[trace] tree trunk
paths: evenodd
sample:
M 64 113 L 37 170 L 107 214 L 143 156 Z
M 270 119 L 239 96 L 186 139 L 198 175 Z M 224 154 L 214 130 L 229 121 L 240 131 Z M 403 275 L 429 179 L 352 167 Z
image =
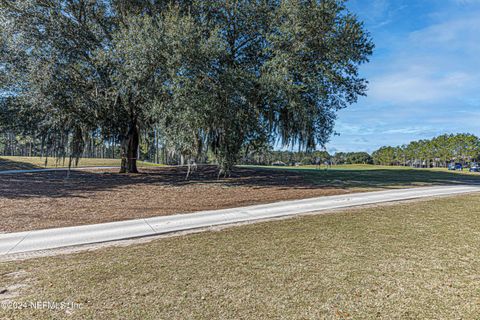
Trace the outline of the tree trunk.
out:
M 136 119 L 131 124 L 128 132 L 126 137 L 122 143 L 122 157 L 120 173 L 138 173 L 137 164 L 137 159 L 139 144 L 139 131 Z

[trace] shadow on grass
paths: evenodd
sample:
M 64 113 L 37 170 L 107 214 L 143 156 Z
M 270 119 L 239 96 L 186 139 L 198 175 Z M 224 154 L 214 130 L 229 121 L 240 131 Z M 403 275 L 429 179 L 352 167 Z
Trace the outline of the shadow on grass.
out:
M 0 169 L 1 171 L 14 170 L 23 170 L 38 169 L 43 168 L 43 167 L 26 162 L 17 161 L 13 161 L 3 158 L 0 157 Z
M 295 188 L 310 189 L 329 188 L 348 189 L 353 188 L 362 189 L 385 189 L 405 187 L 480 183 L 480 176 L 438 171 L 422 170 L 390 169 L 366 170 L 320 170 L 310 169 L 306 170 L 239 167 L 235 169 L 229 178 L 217 179 L 217 169 L 213 166 L 200 166 L 189 181 L 185 181 L 186 167 L 172 167 L 142 168 L 142 174 L 119 174 L 113 171 L 107 172 L 96 172 L 72 171 L 68 176 L 66 171 L 1 175 L 0 180 L 0 198 L 17 198 L 42 197 L 52 198 L 63 197 L 78 197 L 87 198 L 95 192 L 113 190 L 120 187 L 134 188 L 141 185 L 153 185 L 171 187 L 179 187 L 200 184 L 207 184 L 225 187 L 245 186 L 255 188 Z
M 418 169 L 386 169 L 364 170 L 327 170 L 314 172 L 310 170 L 305 170 L 306 179 L 312 183 L 318 185 L 322 185 L 326 182 L 336 186 L 353 187 L 366 187 L 393 188 L 414 186 L 443 185 L 466 184 L 475 184 L 480 183 L 480 175 L 466 174 L 450 172 Z

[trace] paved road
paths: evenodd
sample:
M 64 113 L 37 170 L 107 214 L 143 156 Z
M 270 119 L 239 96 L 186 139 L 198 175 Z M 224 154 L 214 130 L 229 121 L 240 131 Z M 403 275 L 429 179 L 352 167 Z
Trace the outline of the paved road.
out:
M 57 171 L 67 171 L 70 169 L 66 168 L 47 168 L 43 169 L 39 168 L 39 169 L 16 170 L 6 170 L 0 171 L 0 174 L 11 174 L 30 173 L 42 172 Z M 109 166 L 98 166 L 96 167 L 72 167 L 71 170 L 74 171 L 90 170 L 105 169 L 119 169 L 119 167 Z
M 0 234 L 0 258 L 12 255 L 65 247 L 75 246 L 157 235 L 202 228 L 275 218 L 292 216 L 309 213 L 319 213 L 327 210 L 388 202 L 439 196 L 445 196 L 475 192 L 480 192 L 480 185 L 457 185 L 455 186 L 441 186 L 404 189 L 321 197 L 308 199 L 281 202 L 237 208 L 149 218 L 100 224 L 50 229 L 14 233 Z

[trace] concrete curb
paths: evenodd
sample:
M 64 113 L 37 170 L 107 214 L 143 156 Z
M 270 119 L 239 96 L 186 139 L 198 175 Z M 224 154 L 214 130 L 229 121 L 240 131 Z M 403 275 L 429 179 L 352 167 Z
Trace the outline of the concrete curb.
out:
M 402 189 L 321 197 L 308 199 L 281 202 L 237 208 L 174 215 L 107 223 L 21 232 L 14 233 L 0 234 L 0 257 L 9 255 L 75 246 L 152 236 L 203 228 L 291 216 L 342 208 L 389 202 L 431 197 L 446 196 L 476 192 L 480 192 L 480 186 L 466 185 L 459 185 L 455 186 L 443 186 Z

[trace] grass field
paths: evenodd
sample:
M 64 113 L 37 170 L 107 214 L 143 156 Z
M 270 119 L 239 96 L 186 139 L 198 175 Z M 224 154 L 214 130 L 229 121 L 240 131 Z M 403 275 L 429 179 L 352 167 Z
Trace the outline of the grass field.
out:
M 50 157 L 46 159 L 38 157 L 29 157 L 7 156 L 0 156 L 0 170 L 32 169 L 41 168 L 57 168 L 68 167 L 69 160 L 65 158 L 65 161 Z M 79 162 L 79 166 L 83 167 L 106 166 L 120 166 L 120 159 L 108 159 L 86 158 L 81 158 Z M 137 166 L 141 167 L 158 166 L 160 165 L 139 161 Z
M 322 184 L 327 182 L 331 185 L 348 188 L 353 187 L 373 187 L 384 188 L 425 185 L 476 182 L 480 182 L 480 173 L 471 173 L 467 171 L 449 171 L 445 168 L 418 169 L 409 167 L 397 166 L 355 165 L 340 165 L 328 167 L 323 166 L 318 169 L 314 166 L 285 167 L 265 166 L 242 166 L 240 167 L 289 172 L 297 172 L 314 184 Z
M 332 171 L 341 170 L 364 171 L 380 170 L 413 171 L 448 172 L 453 172 L 459 174 L 480 174 L 478 173 L 471 173 L 466 169 L 463 171 L 450 171 L 446 168 L 441 167 L 435 168 L 415 168 L 407 166 L 386 166 L 382 165 L 360 164 L 347 164 L 343 165 L 337 165 L 327 166 L 323 165 L 318 167 L 314 165 L 290 166 L 254 166 L 246 165 L 241 167 L 252 167 L 271 169 L 296 170 L 306 170 L 325 171 L 334 170 Z
M 0 319 L 48 319 L 61 317 L 107 319 L 314 319 L 477 319 L 480 312 L 480 195 L 465 196 L 358 209 L 330 214 L 248 225 L 219 231 L 156 240 L 149 243 L 21 262 L 4 263 L 0 267 L 2 286 L 7 289 L 2 298 L 19 302 L 40 301 L 75 302 L 82 306 L 75 310 L 1 310 Z

